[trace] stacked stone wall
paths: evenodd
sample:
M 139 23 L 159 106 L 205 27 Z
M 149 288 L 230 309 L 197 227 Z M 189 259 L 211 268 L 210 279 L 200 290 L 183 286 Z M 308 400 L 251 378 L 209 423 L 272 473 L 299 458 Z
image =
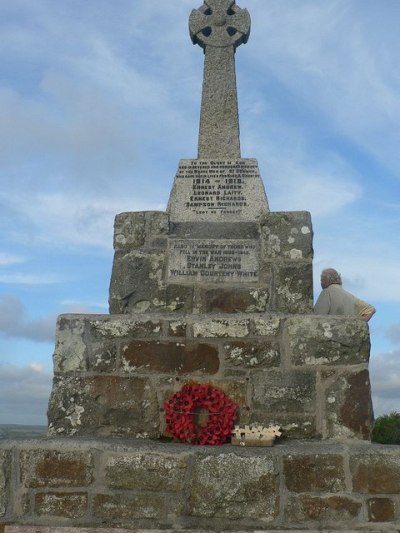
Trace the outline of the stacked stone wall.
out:
M 285 438 L 348 438 L 369 439 L 372 420 L 368 364 L 370 346 L 368 326 L 360 319 L 280 315 L 221 315 L 217 318 L 189 316 L 176 319 L 154 314 L 141 315 L 62 315 L 58 321 L 54 367 L 55 373 L 49 411 L 49 429 L 52 435 L 74 435 L 121 436 L 158 438 L 164 435 L 163 403 L 187 382 L 209 383 L 220 388 L 238 404 L 239 423 L 280 424 Z
M 171 223 L 167 212 L 129 212 L 117 215 L 115 220 L 114 243 L 115 252 L 110 289 L 110 312 L 114 314 L 150 312 L 206 314 L 210 313 L 265 312 L 304 313 L 311 312 L 313 303 L 312 268 L 312 224 L 309 212 L 276 212 L 262 215 L 257 222 L 224 223 L 192 222 Z M 236 258 L 243 266 L 218 263 L 215 271 L 196 269 L 198 262 L 191 267 L 190 258 L 199 260 L 205 256 L 200 255 L 199 247 L 215 247 L 218 253 L 233 253 L 223 259 Z M 234 252 L 237 248 L 244 247 L 243 255 Z
M 400 447 L 351 442 L 345 443 L 286 443 L 270 448 L 202 447 L 173 444 L 153 444 L 149 442 L 99 439 L 95 441 L 74 438 L 70 439 L 23 441 L 4 441 L 0 447 L 0 524 L 25 524 L 49 526 L 125 527 L 135 529 L 156 529 L 160 528 L 230 530 L 269 529 L 325 529 L 340 530 L 376 528 L 380 531 L 392 531 L 400 526 Z

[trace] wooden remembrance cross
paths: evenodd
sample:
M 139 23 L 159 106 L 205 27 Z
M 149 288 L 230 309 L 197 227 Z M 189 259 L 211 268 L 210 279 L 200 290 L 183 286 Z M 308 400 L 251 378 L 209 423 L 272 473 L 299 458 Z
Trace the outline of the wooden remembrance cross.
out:
M 223 158 L 236 159 L 241 157 L 240 152 L 239 126 L 236 81 L 234 56 L 236 47 L 247 42 L 250 32 L 250 17 L 248 11 L 235 5 L 235 0 L 205 0 L 204 5 L 191 13 L 189 21 L 190 36 L 194 44 L 199 44 L 204 50 L 205 58 L 198 152 L 198 159 L 204 159 Z

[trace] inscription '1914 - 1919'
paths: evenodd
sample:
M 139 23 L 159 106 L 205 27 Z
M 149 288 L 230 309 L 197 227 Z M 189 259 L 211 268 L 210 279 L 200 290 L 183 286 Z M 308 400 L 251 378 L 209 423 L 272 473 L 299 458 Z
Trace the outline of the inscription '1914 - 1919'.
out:
M 234 161 L 224 160 L 226 161 L 191 161 L 187 164 L 181 164 L 177 177 L 181 178 L 190 179 L 187 189 L 187 196 L 185 204 L 186 209 L 192 210 L 197 214 L 215 214 L 219 212 L 229 214 L 238 214 L 248 206 L 248 193 L 245 180 L 258 176 L 258 166 L 251 161 L 240 160 Z

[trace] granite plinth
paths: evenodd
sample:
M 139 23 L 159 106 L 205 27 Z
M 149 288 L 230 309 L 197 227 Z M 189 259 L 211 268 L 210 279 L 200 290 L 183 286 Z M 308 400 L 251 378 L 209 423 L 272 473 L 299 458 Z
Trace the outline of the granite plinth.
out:
M 201 447 L 119 439 L 96 439 L 71 438 L 59 439 L 4 441 L 0 443 L 2 471 L 6 472 L 2 497 L 6 504 L 0 515 L 0 530 L 9 533 L 33 533 L 30 527 L 35 526 L 34 533 L 65 533 L 76 527 L 84 533 L 122 528 L 126 530 L 247 531 L 303 530 L 366 531 L 396 532 L 400 526 L 400 447 L 354 442 L 281 442 L 270 448 L 240 448 L 229 445 L 218 447 Z

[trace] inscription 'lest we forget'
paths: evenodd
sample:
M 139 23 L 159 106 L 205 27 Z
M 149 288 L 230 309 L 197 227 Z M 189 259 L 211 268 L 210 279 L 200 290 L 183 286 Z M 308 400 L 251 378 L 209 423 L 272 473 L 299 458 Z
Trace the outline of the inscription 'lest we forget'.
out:
M 254 240 L 191 240 L 175 239 L 170 241 L 169 280 L 174 281 L 190 281 L 198 279 L 206 281 L 226 281 L 253 282 L 258 281 L 259 274 L 258 243 Z

